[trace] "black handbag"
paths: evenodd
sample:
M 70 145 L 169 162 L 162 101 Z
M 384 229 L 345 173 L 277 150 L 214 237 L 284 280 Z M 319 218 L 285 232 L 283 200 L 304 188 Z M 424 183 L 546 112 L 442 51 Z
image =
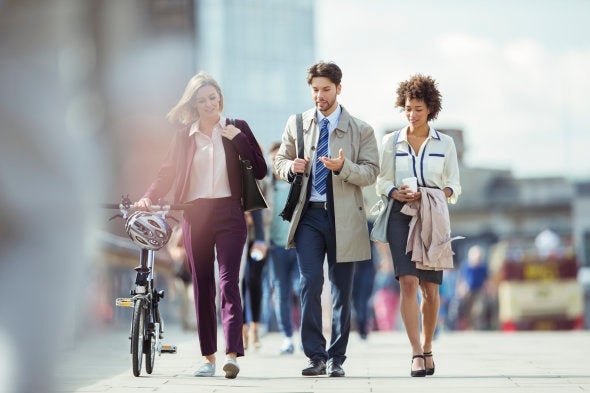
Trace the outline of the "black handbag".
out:
M 240 157 L 240 161 L 242 178 L 242 205 L 244 211 L 250 211 L 268 208 L 268 205 L 264 197 L 252 170 L 252 165 L 250 161 Z M 229 123 L 235 126 L 235 120 L 230 118 Z
M 268 208 L 267 203 L 257 182 L 252 170 L 252 166 L 249 160 L 245 159 L 240 159 L 242 172 L 242 203 L 244 211 L 250 211 Z
M 291 221 L 294 211 L 300 197 L 302 187 L 303 175 L 302 173 L 297 173 L 291 185 L 285 206 L 283 210 L 279 215 L 285 221 Z M 304 154 L 303 137 L 303 128 L 302 113 L 296 115 L 297 134 L 298 158 L 303 158 Z

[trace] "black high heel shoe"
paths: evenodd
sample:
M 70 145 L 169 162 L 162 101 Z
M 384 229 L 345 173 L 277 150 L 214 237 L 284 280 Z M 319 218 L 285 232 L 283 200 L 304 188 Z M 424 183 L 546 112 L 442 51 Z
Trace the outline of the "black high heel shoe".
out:
M 433 360 L 432 368 L 426 368 L 426 375 L 433 375 L 435 371 L 435 365 Z M 425 359 L 427 357 L 433 357 L 432 351 L 428 352 L 425 352 L 424 355 Z M 425 365 L 426 367 L 426 363 L 425 361 Z
M 424 369 L 414 370 L 411 369 L 411 377 L 425 377 L 427 372 L 425 368 Z M 422 358 L 424 361 L 425 363 L 425 357 L 422 353 L 422 355 L 415 355 L 412 357 L 411 368 L 413 364 L 413 360 L 416 358 Z

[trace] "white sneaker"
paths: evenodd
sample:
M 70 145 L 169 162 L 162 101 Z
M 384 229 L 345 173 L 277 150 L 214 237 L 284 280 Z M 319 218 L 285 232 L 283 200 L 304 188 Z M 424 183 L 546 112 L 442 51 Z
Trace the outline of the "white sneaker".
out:
M 215 374 L 215 364 L 210 363 L 208 362 L 204 362 L 197 370 L 193 375 L 196 377 L 213 377 Z
M 280 349 L 280 354 L 293 354 L 294 352 L 294 347 L 292 339 L 288 338 L 285 338 Z
M 231 358 L 226 358 L 223 368 L 223 370 L 225 373 L 225 378 L 232 379 L 236 378 L 240 370 L 239 366 L 237 362 Z

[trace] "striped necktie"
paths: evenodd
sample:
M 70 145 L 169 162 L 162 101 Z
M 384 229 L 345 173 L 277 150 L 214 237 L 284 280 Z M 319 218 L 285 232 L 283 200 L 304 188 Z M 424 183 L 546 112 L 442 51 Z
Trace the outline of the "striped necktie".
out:
M 318 145 L 316 150 L 316 154 L 315 173 L 313 184 L 316 191 L 322 195 L 324 195 L 326 191 L 326 181 L 328 174 L 328 170 L 320 160 L 319 162 L 319 157 L 325 156 L 326 158 L 328 155 L 328 143 L 329 131 L 328 133 L 329 120 L 326 118 L 324 118 L 321 123 L 320 134 L 318 141 Z

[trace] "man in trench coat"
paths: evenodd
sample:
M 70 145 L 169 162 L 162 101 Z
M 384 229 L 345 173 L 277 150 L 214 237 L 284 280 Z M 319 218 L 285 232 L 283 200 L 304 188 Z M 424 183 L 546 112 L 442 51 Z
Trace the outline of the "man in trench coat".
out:
M 296 173 L 303 173 L 302 190 L 291 221 L 286 248 L 296 248 L 301 277 L 301 305 L 302 309 L 301 338 L 304 351 L 309 360 L 309 365 L 301 371 L 303 376 L 314 376 L 327 374 L 332 377 L 344 377 L 343 365 L 350 329 L 353 262 L 371 259 L 370 243 L 362 192 L 362 187 L 373 184 L 379 172 L 379 158 L 378 147 L 372 127 L 352 115 L 336 101 L 341 89 L 342 72 L 336 64 L 320 62 L 309 68 L 307 77 L 315 107 L 303 113 L 303 132 L 304 158 L 297 158 L 297 131 L 295 114 L 288 119 L 274 166 L 280 178 L 292 182 Z M 332 296 L 332 320 L 330 345 L 326 349 L 326 341 L 322 331 L 321 294 L 324 280 L 323 265 L 326 255 Z

